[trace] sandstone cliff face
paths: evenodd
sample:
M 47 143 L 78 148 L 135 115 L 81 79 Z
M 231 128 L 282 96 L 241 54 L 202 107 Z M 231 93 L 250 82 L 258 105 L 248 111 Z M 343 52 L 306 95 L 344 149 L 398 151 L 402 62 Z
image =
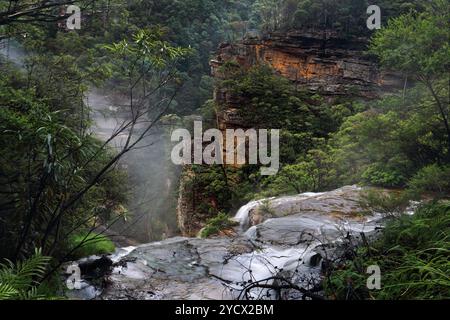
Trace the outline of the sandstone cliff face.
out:
M 196 200 L 195 193 L 192 186 L 191 181 L 195 174 L 191 169 L 190 166 L 184 166 L 182 174 L 180 178 L 179 194 L 178 198 L 177 211 L 177 220 L 178 226 L 180 231 L 183 236 L 191 237 L 195 237 L 200 230 L 203 226 L 203 224 L 206 219 L 199 216 L 195 206 Z M 201 199 L 198 201 L 207 201 L 207 199 Z
M 189 177 L 192 173 L 187 167 L 183 167 L 183 172 L 180 178 L 179 193 L 178 197 L 177 210 L 177 224 L 183 236 L 190 235 L 189 219 L 193 218 L 194 211 L 193 208 L 192 201 L 190 201 L 189 196 L 188 183 Z
M 311 31 L 294 31 L 286 34 L 274 33 L 269 35 L 262 39 L 248 39 L 236 44 L 222 44 L 219 49 L 217 57 L 211 63 L 213 76 L 220 78 L 219 67 L 226 61 L 234 60 L 246 69 L 258 63 L 269 63 L 280 75 L 289 79 L 301 87 L 329 96 L 352 95 L 368 98 L 375 98 L 383 92 L 392 90 L 393 88 L 401 86 L 401 79 L 395 74 L 380 71 L 376 62 L 363 53 L 367 48 L 367 40 L 361 38 L 345 39 L 330 31 L 317 32 Z M 221 98 L 220 92 L 217 98 Z
M 380 70 L 376 62 L 365 53 L 368 43 L 366 38 L 345 38 L 332 31 L 318 31 L 304 30 L 285 33 L 272 33 L 261 39 L 257 38 L 249 38 L 235 44 L 223 43 L 219 48 L 216 58 L 211 61 L 212 74 L 217 80 L 224 77 L 220 71 L 220 66 L 229 61 L 234 61 L 244 68 L 249 68 L 257 64 L 264 63 L 268 64 L 282 76 L 290 80 L 300 89 L 305 89 L 321 95 L 331 101 L 340 96 L 351 96 L 362 99 L 371 99 L 379 97 L 382 93 L 403 87 L 403 79 L 397 74 Z M 217 126 L 221 130 L 252 127 L 252 123 L 247 123 L 240 118 L 238 110 L 245 106 L 245 102 L 224 89 L 217 87 L 214 93 L 214 99 L 221 108 L 217 115 Z

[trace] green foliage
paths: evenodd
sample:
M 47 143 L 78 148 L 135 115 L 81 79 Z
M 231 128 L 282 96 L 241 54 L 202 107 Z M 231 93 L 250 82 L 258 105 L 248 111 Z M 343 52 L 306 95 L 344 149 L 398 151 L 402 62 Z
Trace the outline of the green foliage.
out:
M 107 236 L 90 232 L 92 233 L 87 233 L 74 235 L 70 237 L 69 241 L 70 243 L 69 248 L 75 250 L 72 254 L 73 259 L 79 259 L 83 257 L 94 255 L 109 254 L 113 253 L 115 250 L 115 245 Z
M 231 220 L 227 214 L 221 211 L 218 215 L 208 220 L 206 226 L 201 230 L 200 237 L 203 238 L 207 238 L 211 236 L 219 234 L 222 230 L 225 230 L 230 228 L 236 225 L 237 223 Z
M 431 184 L 437 183 L 436 189 L 446 189 L 437 179 L 438 172 L 434 164 L 448 164 L 450 152 L 450 132 L 448 120 L 449 112 L 446 102 L 449 96 L 447 74 L 449 63 L 448 24 L 448 4 L 438 0 L 421 13 L 409 13 L 394 19 L 384 28 L 376 33 L 371 42 L 370 51 L 378 56 L 383 66 L 402 72 L 410 78 L 418 80 L 412 88 L 405 88 L 404 93 L 387 96 L 371 105 L 369 110 L 347 118 L 338 133 L 334 135 L 332 143 L 339 178 L 344 183 L 364 182 L 376 186 L 393 187 L 406 186 L 408 181 L 419 171 L 411 187 L 419 190 L 421 185 L 433 192 Z
M 419 85 L 406 91 L 404 95 L 392 95 L 375 102 L 369 110 L 347 118 L 339 131 L 333 137 L 331 142 L 339 178 L 344 184 L 364 182 L 375 186 L 394 187 L 405 186 L 410 178 L 420 169 L 435 162 L 445 162 L 448 154 L 446 146 L 446 134 L 444 125 L 435 110 L 433 98 Z
M 253 19 L 258 21 L 261 29 L 266 32 L 269 31 L 273 31 L 281 28 L 285 23 L 284 19 L 291 19 L 285 16 L 289 13 L 287 6 L 291 3 L 295 5 L 295 2 L 291 1 L 279 0 L 256 0 L 252 7 Z
M 159 85 L 156 81 L 163 79 L 163 86 L 173 74 L 167 72 L 183 63 L 182 59 L 190 50 L 174 45 L 168 40 L 164 29 L 145 22 L 143 31 L 132 23 L 127 23 L 129 18 L 128 3 L 121 0 L 102 1 L 91 3 L 89 18 L 82 21 L 82 29 L 75 32 L 68 32 L 55 24 L 11 25 L 6 29 L 11 35 L 20 34 L 17 40 L 22 46 L 27 55 L 22 71 L 2 63 L 0 74 L 0 131 L 4 138 L 0 143 L 4 156 L 0 161 L 1 172 L 0 179 L 0 239 L 4 244 L 0 250 L 0 256 L 14 259 L 29 256 L 35 246 L 41 246 L 44 253 L 50 253 L 57 258 L 63 258 L 69 249 L 68 237 L 80 230 L 122 218 L 127 211 L 124 207 L 128 195 L 127 176 L 116 167 L 110 165 L 118 154 L 92 136 L 90 111 L 85 102 L 88 88 L 105 84 L 113 86 L 116 94 L 120 95 L 137 79 L 142 79 L 146 84 Z M 138 100 L 137 91 L 142 90 L 141 83 L 135 83 L 134 99 Z M 159 92 L 165 99 L 174 93 L 174 89 Z M 145 101 L 151 105 L 156 103 L 147 90 Z
M 317 134 L 325 134 L 328 128 L 322 124 L 327 123 L 328 115 L 323 107 L 322 102 L 319 97 L 313 97 L 303 92 L 297 91 L 290 81 L 282 77 L 275 75 L 273 69 L 266 65 L 260 65 L 254 67 L 247 71 L 241 69 L 234 73 L 229 74 L 226 80 L 221 83 L 221 86 L 228 89 L 235 95 L 243 99 L 242 106 L 239 110 L 240 115 L 246 122 L 251 123 L 257 128 L 281 128 L 285 130 L 297 132 L 317 132 Z
M 334 271 L 329 279 L 325 282 L 327 294 L 338 299 L 382 299 L 387 300 L 410 299 L 450 299 L 450 263 L 448 259 L 450 251 L 450 202 L 443 202 L 425 205 L 417 210 L 413 216 L 402 216 L 391 221 L 386 227 L 380 239 L 368 247 L 360 249 L 354 259 L 346 264 L 345 267 Z M 371 265 L 377 265 L 381 268 L 382 290 L 368 291 L 366 287 L 367 274 L 365 269 Z
M 66 219 L 59 221 L 59 235 L 48 232 L 49 224 L 54 223 L 55 211 L 67 198 L 82 189 L 112 157 L 109 152 L 101 149 L 101 143 L 89 135 L 81 135 L 78 126 L 72 127 L 77 121 L 67 118 L 63 110 L 51 110 L 44 100 L 32 89 L 23 88 L 22 78 L 14 79 L 5 75 L 0 78 L 7 85 L 0 90 L 0 130 L 2 137 L 0 144 L 3 154 L 0 164 L 2 168 L 0 195 L 2 222 L 0 235 L 3 245 L 0 251 L 1 256 L 14 258 L 19 243 L 24 242 L 19 254 L 28 253 L 36 246 L 41 245 L 44 252 L 54 245 L 60 251 L 64 251 L 63 243 L 57 240 L 61 235 L 64 240 L 67 232 L 92 221 L 87 217 L 96 216 L 95 212 L 99 207 L 98 203 L 106 203 L 102 214 L 105 219 L 115 215 L 115 208 L 126 200 L 126 187 L 123 183 L 125 177 L 114 170 L 105 175 L 105 180 L 101 181 L 85 194 L 84 201 L 70 211 Z M 92 161 L 93 157 L 98 161 Z
M 430 191 L 433 195 L 437 197 L 446 195 L 450 195 L 450 166 L 440 166 L 436 164 L 432 164 L 423 168 L 416 173 L 411 179 L 408 184 L 409 191 L 416 195 L 420 195 Z
M 253 199 L 261 190 L 260 172 L 258 165 L 245 165 L 239 168 L 216 165 L 211 166 L 207 165 L 192 165 L 191 170 L 181 179 L 186 179 L 186 189 L 184 193 L 192 204 L 194 209 L 195 221 L 207 221 L 208 218 L 214 217 L 220 212 L 229 212 L 236 209 L 241 205 Z
M 230 209 L 230 202 L 232 198 L 232 192 L 228 183 L 227 182 L 227 177 L 223 167 L 219 166 L 204 166 L 194 165 L 192 168 L 194 174 L 189 181 L 188 188 L 192 193 L 193 200 L 199 212 L 208 215 L 214 214 L 218 211 Z
M 245 70 L 238 65 L 235 61 L 231 60 L 224 64 L 219 71 L 225 76 L 218 86 L 239 98 L 241 106 L 238 111 L 243 120 L 256 128 L 281 128 L 280 145 L 280 161 L 283 169 L 274 177 L 260 177 L 258 165 L 248 165 L 238 168 L 206 168 L 201 166 L 194 170 L 196 174 L 194 192 L 200 202 L 199 210 L 211 214 L 217 210 L 228 210 L 248 201 L 262 196 L 298 192 L 323 190 L 334 185 L 333 179 L 334 171 L 325 138 L 331 131 L 336 130 L 347 113 L 352 113 L 350 106 L 342 101 L 334 108 L 329 108 L 319 96 L 300 91 L 289 81 L 275 74 L 269 66 L 261 65 Z M 210 102 L 204 106 L 204 114 L 210 114 L 220 110 L 221 106 Z M 218 208 L 211 206 L 211 198 L 213 203 L 219 203 Z
M 119 94 L 131 92 L 136 102 L 140 93 L 150 105 L 158 105 L 159 99 L 177 94 L 170 111 L 177 114 L 190 114 L 211 97 L 213 82 L 209 74 L 209 58 L 220 42 L 240 38 L 255 26 L 265 31 L 296 28 L 319 30 L 332 29 L 342 35 L 369 35 L 366 25 L 368 1 L 347 0 L 233 0 L 143 1 L 103 0 L 89 3 L 92 14 L 84 20 L 82 31 L 67 32 L 52 24 L 37 21 L 29 24 L 0 22 L 0 37 L 18 35 L 22 45 L 31 53 L 20 71 L 0 62 L 0 149 L 2 153 L 0 160 L 0 257 L 10 257 L 15 260 L 32 255 L 36 246 L 60 259 L 69 250 L 87 240 L 87 245 L 75 251 L 76 256 L 111 252 L 115 248 L 109 239 L 96 235 L 79 235 L 79 231 L 122 216 L 127 211 L 123 206 L 127 199 L 126 174 L 117 170 L 109 170 L 97 181 L 98 174 L 117 155 L 90 134 L 89 110 L 84 101 L 88 88 L 106 82 Z M 407 187 L 416 195 L 427 191 L 444 197 L 449 191 L 450 142 L 447 74 L 449 66 L 448 21 L 448 2 L 440 0 L 425 5 L 427 11 L 416 13 L 423 7 L 419 0 L 384 0 L 377 3 L 382 9 L 383 25 L 389 17 L 407 13 L 391 21 L 374 35 L 370 49 L 384 67 L 405 73 L 409 84 L 415 79 L 414 87 L 371 103 L 340 101 L 331 106 L 321 97 L 300 90 L 265 66 L 257 66 L 245 72 L 232 62 L 225 64 L 222 71 L 228 77 L 219 85 L 243 99 L 240 115 L 255 127 L 281 128 L 281 171 L 276 177 L 259 177 L 259 166 L 245 166 L 237 168 L 194 166 L 188 185 L 196 214 L 211 218 L 201 235 L 207 237 L 232 226 L 228 216 L 217 212 L 228 211 L 255 197 L 309 191 L 318 191 L 349 183 L 363 183 L 387 187 Z M 387 228 L 383 238 L 368 250 L 363 249 L 353 267 L 349 266 L 332 278 L 340 297 L 347 294 L 347 277 L 354 277 L 357 285 L 365 280 L 360 268 L 363 263 L 380 261 L 387 271 L 385 288 L 376 297 L 444 297 L 448 284 L 448 215 L 448 204 L 423 208 L 413 217 L 402 217 Z M 43 266 L 37 264 L 36 255 L 29 261 L 5 264 L 0 269 L 0 296 L 4 298 L 41 298 L 34 280 L 40 278 Z M 398 215 L 404 205 L 404 197 L 372 195 L 366 199 L 369 206 L 388 215 Z M 148 98 L 145 87 L 175 74 L 174 79 L 152 99 Z M 202 108 L 203 115 L 213 120 L 218 106 L 210 101 Z M 33 1 L 18 1 L 16 7 L 29 6 Z M 362 288 L 358 297 L 367 297 L 367 292 Z M 9 8 L 2 1 L 0 14 Z
M 376 163 L 368 166 L 361 176 L 362 180 L 370 185 L 379 186 L 391 187 L 402 186 L 405 182 L 406 178 L 403 175 L 401 171 L 397 169 L 397 164 L 388 167 L 384 166 L 380 163 Z
M 448 70 L 450 66 L 450 44 L 448 40 L 450 15 L 450 6 L 447 0 L 438 0 L 426 6 L 426 11 L 419 13 L 410 13 L 391 20 L 387 27 L 377 32 L 371 42 L 370 51 L 378 57 L 383 66 L 403 73 L 412 77 L 424 85 L 425 89 L 429 92 L 433 99 L 435 107 L 434 112 L 445 128 L 447 143 L 447 161 L 450 161 L 450 125 L 449 121 L 450 113 L 448 102 Z
M 383 28 L 375 34 L 371 41 L 370 51 L 378 56 L 383 66 L 400 71 L 409 75 L 416 75 L 423 78 L 431 79 L 448 72 L 450 64 L 449 58 L 450 54 L 450 45 L 448 41 L 449 18 L 450 18 L 448 1 L 437 0 L 428 6 L 426 11 L 419 13 L 411 13 L 402 15 L 397 18 L 390 20 L 386 28 Z
M 215 101 L 213 100 L 209 100 L 205 102 L 200 111 L 202 116 L 204 120 L 207 124 L 211 124 L 211 126 L 214 126 L 216 122 L 217 118 L 217 113 L 218 107 Z
M 242 38 L 249 28 L 249 23 L 250 4 L 255 0 L 229 0 L 225 1 L 205 0 L 197 0 L 181 1 L 165 0 L 151 1 L 133 0 L 124 5 L 127 9 L 129 17 L 126 24 L 128 31 L 158 25 L 163 26 L 167 32 L 167 40 L 177 46 L 192 48 L 192 55 L 176 67 L 182 75 L 182 85 L 176 98 L 179 107 L 176 111 L 180 114 L 190 114 L 197 109 L 208 99 L 212 98 L 212 91 L 204 92 L 209 80 L 205 78 L 210 72 L 209 60 L 221 42 L 234 40 Z
M 312 149 L 307 152 L 306 156 L 302 156 L 296 163 L 283 166 L 279 173 L 272 178 L 269 178 L 268 187 L 264 194 L 271 195 L 287 194 L 295 192 L 296 194 L 307 192 L 314 192 L 326 190 L 334 186 L 334 164 L 329 150 Z M 320 143 L 316 141 L 319 147 Z
M 143 69 L 156 70 L 163 70 L 170 64 L 184 58 L 189 54 L 190 50 L 186 48 L 172 46 L 169 42 L 163 40 L 164 32 L 161 28 L 153 28 L 151 29 L 142 29 L 133 34 L 131 42 L 125 39 L 111 45 L 106 45 L 105 48 L 127 62 L 129 62 L 122 65 L 125 69 L 121 71 L 130 72 L 134 71 L 138 73 L 142 71 L 132 69 L 137 65 L 142 66 Z
M 387 217 L 393 217 L 402 215 L 407 207 L 409 203 L 409 194 L 405 192 L 399 191 L 386 191 L 375 189 L 368 189 L 362 193 L 361 197 L 360 202 L 361 207 L 368 213 L 373 214 L 380 213 Z
M 288 30 L 292 28 L 320 30 L 331 29 L 336 32 L 349 36 L 354 35 L 369 35 L 370 33 L 366 26 L 366 21 L 368 17 L 366 11 L 371 2 L 364 0 L 260 0 L 256 0 L 253 6 L 253 14 L 252 18 L 260 27 L 264 32 L 282 30 Z M 387 21 L 390 17 L 396 16 L 402 13 L 406 13 L 411 10 L 419 9 L 423 6 L 420 0 L 382 0 L 375 3 L 381 8 L 383 21 Z
M 43 295 L 40 291 L 40 281 L 44 276 L 51 258 L 49 257 L 42 256 L 40 250 L 36 250 L 33 256 L 24 261 L 18 262 L 15 264 L 8 260 L 4 263 L 0 264 L 0 300 L 34 300 L 47 299 L 50 297 Z
M 315 169 L 311 163 L 301 162 L 301 163 L 284 166 L 273 182 L 272 187 L 280 193 L 284 193 L 288 191 L 287 187 L 291 187 L 297 194 L 302 193 L 308 191 L 312 191 L 314 188 L 314 179 Z
M 220 72 L 225 76 L 218 86 L 239 98 L 240 104 L 238 111 L 244 122 L 258 128 L 281 128 L 280 143 L 280 155 L 281 169 L 279 173 L 272 177 L 260 177 L 258 165 L 248 165 L 238 168 L 222 170 L 201 167 L 208 175 L 197 172 L 197 184 L 228 186 L 215 191 L 225 192 L 228 198 L 219 200 L 219 210 L 229 210 L 252 199 L 269 196 L 310 191 L 321 191 L 336 186 L 335 170 L 331 156 L 332 150 L 325 141 L 330 132 L 336 131 L 343 119 L 352 114 L 358 107 L 347 101 L 339 100 L 332 106 L 326 104 L 320 96 L 298 90 L 290 81 L 275 74 L 272 68 L 266 65 L 258 65 L 245 71 L 235 61 L 231 60 L 222 65 Z M 211 103 L 206 104 L 204 114 L 209 114 L 220 110 L 221 106 Z M 215 199 L 222 194 L 218 193 L 203 196 L 202 206 L 210 206 L 211 198 Z M 210 180 L 213 172 L 220 174 L 213 180 L 220 180 L 219 184 Z M 206 195 L 199 187 L 194 193 Z M 208 210 L 214 212 L 215 207 Z

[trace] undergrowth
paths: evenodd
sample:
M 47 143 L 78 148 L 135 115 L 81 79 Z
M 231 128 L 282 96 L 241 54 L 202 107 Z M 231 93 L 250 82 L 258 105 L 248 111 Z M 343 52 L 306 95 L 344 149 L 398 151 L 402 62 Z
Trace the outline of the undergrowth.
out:
M 369 245 L 358 249 L 354 258 L 343 266 L 337 267 L 325 281 L 326 292 L 329 297 L 336 299 L 381 299 L 385 300 L 408 299 L 450 299 L 450 201 L 445 202 L 436 202 L 425 205 L 416 210 L 415 214 L 411 216 L 406 215 L 394 218 L 388 223 L 380 239 Z M 368 290 L 366 284 L 369 275 L 365 272 L 370 265 L 378 265 L 381 270 L 381 290 Z

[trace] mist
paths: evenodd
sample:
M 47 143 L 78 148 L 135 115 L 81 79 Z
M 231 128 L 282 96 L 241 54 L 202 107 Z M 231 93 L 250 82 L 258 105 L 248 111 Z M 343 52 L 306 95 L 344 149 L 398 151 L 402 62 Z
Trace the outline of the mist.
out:
M 170 156 L 170 135 L 163 126 L 155 126 L 147 136 L 137 145 L 135 149 L 126 154 L 119 162 L 118 167 L 126 171 L 129 179 L 129 201 L 126 205 L 128 212 L 128 221 L 119 221 L 111 227 L 115 237 L 127 240 L 123 243 L 142 243 L 160 240 L 177 234 L 178 230 L 176 216 L 177 192 L 178 180 L 181 169 L 171 163 Z M 107 140 L 128 116 L 127 105 L 127 99 L 119 94 L 92 87 L 87 94 L 86 103 L 90 109 L 90 118 L 93 123 L 89 131 L 102 140 Z M 26 52 L 16 40 L 1 40 L 0 45 L 0 55 L 10 62 L 23 69 L 25 65 Z M 125 132 L 110 142 L 108 146 L 113 149 L 119 149 L 126 140 L 127 136 Z
M 119 221 L 111 227 L 114 232 L 129 239 L 140 243 L 161 240 L 176 234 L 178 229 L 176 217 L 177 189 L 180 169 L 171 163 L 170 156 L 170 135 L 163 126 L 155 126 L 138 145 L 120 160 L 119 167 L 127 172 L 129 181 L 130 192 L 129 201 L 127 205 L 130 217 L 128 221 Z M 126 99 L 114 93 L 93 88 L 90 91 L 86 100 L 91 109 L 91 117 L 94 123 L 91 129 L 96 136 L 103 140 L 107 140 L 128 116 Z M 127 135 L 118 136 L 110 143 L 110 147 L 119 148 L 126 142 Z
M 5 39 L 0 41 L 0 55 L 1 55 L 9 61 L 15 64 L 20 67 L 24 67 L 24 60 L 26 56 L 26 53 L 17 41 L 9 39 Z

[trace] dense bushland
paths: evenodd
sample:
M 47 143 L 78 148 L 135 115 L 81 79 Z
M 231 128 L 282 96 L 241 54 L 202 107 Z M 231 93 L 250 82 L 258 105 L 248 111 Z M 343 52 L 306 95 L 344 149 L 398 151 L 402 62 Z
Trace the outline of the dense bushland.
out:
M 165 40 L 165 33 L 157 27 L 122 33 L 114 33 L 124 22 L 122 13 L 115 10 L 107 17 L 95 14 L 100 7 L 93 6 L 83 21 L 84 28 L 78 33 L 67 31 L 55 21 L 32 20 L 34 16 L 24 21 L 13 18 L 16 6 L 0 7 L 0 31 L 3 37 L 11 39 L 18 34 L 16 40 L 20 45 L 18 64 L 8 61 L 2 56 L 0 62 L 0 147 L 1 151 L 0 164 L 0 259 L 10 259 L 17 267 L 33 256 L 36 248 L 40 248 L 43 255 L 52 257 L 44 267 L 39 266 L 40 279 L 51 279 L 50 273 L 58 270 L 58 266 L 66 260 L 86 254 L 113 252 L 115 246 L 102 235 L 94 232 L 101 224 L 107 228 L 127 216 L 127 174 L 117 165 L 122 156 L 131 150 L 165 113 L 170 105 L 170 99 L 161 100 L 176 93 L 176 66 L 189 53 L 190 49 L 173 46 Z M 109 85 L 116 84 L 116 94 L 129 98 L 132 111 L 128 121 L 106 141 L 101 141 L 92 132 L 91 110 L 85 98 L 91 86 Z M 111 148 L 109 142 L 120 134 L 128 134 L 129 138 L 122 149 Z M 144 116 L 149 126 L 140 133 L 133 130 Z M 53 17 L 50 8 L 32 7 L 36 15 L 44 14 Z M 1 283 L 14 287 L 14 283 L 3 279 Z M 23 8 L 33 4 L 22 2 Z
M 323 97 L 303 91 L 265 66 L 257 66 L 245 72 L 228 64 L 227 78 L 218 85 L 245 99 L 246 107 L 241 109 L 241 116 L 258 127 L 281 128 L 281 170 L 276 177 L 260 177 L 258 165 L 238 168 L 193 166 L 195 173 L 189 182 L 199 215 L 208 222 L 203 236 L 215 234 L 232 224 L 222 212 L 231 212 L 246 201 L 267 196 L 326 190 L 345 184 L 356 183 L 382 187 L 407 188 L 406 199 L 426 197 L 447 198 L 450 191 L 450 144 L 448 74 L 450 59 L 448 2 L 440 0 L 425 3 L 411 0 L 379 1 L 383 11 L 383 29 L 373 33 L 365 28 L 367 1 L 305 0 L 275 0 L 219 1 L 210 0 L 162 1 L 133 0 L 77 1 L 84 13 L 83 29 L 71 33 L 59 24 L 59 2 L 42 7 L 31 1 L 0 2 L 0 39 L 16 39 L 27 57 L 18 65 L 0 60 L 0 257 L 12 260 L 0 266 L 0 298 L 41 298 L 40 280 L 66 259 L 92 253 L 109 252 L 114 249 L 110 241 L 93 231 L 100 224 L 108 225 L 126 217 L 127 176 L 116 163 L 135 145 L 130 138 L 124 150 L 113 150 L 91 134 L 90 110 L 84 99 L 91 86 L 106 86 L 128 100 L 132 110 L 129 126 L 132 131 L 144 116 L 152 119 L 149 129 L 166 114 L 185 115 L 202 111 L 207 121 L 219 107 L 210 100 L 214 83 L 209 75 L 209 58 L 221 41 L 239 39 L 254 28 L 263 31 L 286 31 L 292 28 L 332 29 L 346 36 L 372 36 L 368 53 L 378 59 L 382 67 L 404 74 L 408 84 L 402 92 L 395 92 L 370 102 L 348 98 L 327 102 Z M 448 291 L 448 202 L 439 202 L 420 208 L 416 215 L 392 220 L 381 239 L 369 248 L 362 248 L 357 257 L 331 276 L 328 289 L 337 298 L 371 298 L 360 286 L 360 267 L 368 263 L 380 263 L 386 271 L 385 289 L 374 294 L 374 298 L 445 298 Z M 355 277 L 351 292 L 345 279 Z M 397 199 L 385 199 L 394 209 Z M 22 14 L 16 13 L 24 8 L 32 9 Z

